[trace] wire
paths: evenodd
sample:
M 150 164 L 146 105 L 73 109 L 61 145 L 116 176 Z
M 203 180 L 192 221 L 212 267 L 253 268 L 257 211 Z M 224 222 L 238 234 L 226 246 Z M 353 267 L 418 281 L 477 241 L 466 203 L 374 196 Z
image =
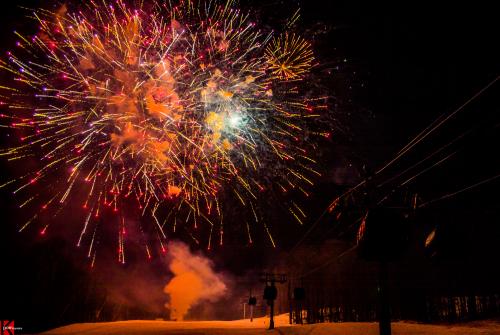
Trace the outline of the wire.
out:
M 410 170 L 436 155 L 438 153 L 442 151 L 472 132 L 478 130 L 478 126 L 473 129 L 471 129 L 463 133 L 434 152 L 418 162 L 397 175 L 393 177 L 378 185 L 377 187 L 380 187 L 394 180 L 403 175 Z M 401 187 L 404 186 L 419 176 L 427 172 L 435 167 L 440 165 L 447 160 L 456 154 L 460 150 L 457 150 L 438 161 L 432 165 L 415 174 L 394 188 L 384 197 L 379 201 L 378 206 L 382 203 L 395 191 Z M 494 124 L 493 129 L 498 127 L 500 124 Z
M 388 197 L 398 189 L 403 186 L 410 182 L 419 176 L 425 173 L 444 162 L 456 154 L 456 151 L 455 151 L 432 165 L 412 176 L 402 183 L 393 189 L 377 203 L 377 205 L 381 205 Z
M 377 188 L 379 188 L 394 180 L 398 178 L 419 165 L 430 159 L 453 144 L 463 138 L 470 133 L 478 129 L 477 128 L 477 127 L 473 129 L 471 129 L 461 134 L 457 137 L 440 148 L 408 168 L 396 175 L 377 185 Z
M 374 173 L 374 176 L 378 175 L 398 160 L 420 142 L 468 105 L 474 100 L 482 94 L 500 79 L 500 75 L 499 75 L 476 93 L 464 103 L 443 119 L 444 114 L 440 116 L 416 136 L 406 145 L 399 151 L 395 157 Z M 309 228 L 304 235 L 294 246 L 289 253 L 291 254 L 306 240 L 309 235 L 327 213 L 332 210 L 338 201 L 356 190 L 360 187 L 366 184 L 369 178 L 366 178 L 333 200 L 330 204 L 320 215 Z
M 464 103 L 443 119 L 442 118 L 443 116 L 438 117 L 433 123 L 421 132 L 415 137 L 402 149 L 398 153 L 394 158 L 381 168 L 374 174 L 378 174 L 382 172 L 398 160 L 410 150 L 433 132 L 440 127 L 451 118 L 466 107 L 469 104 L 488 89 L 497 82 L 500 78 L 500 76 L 498 76 L 490 82 L 480 90 Z M 426 130 L 430 128 L 430 130 Z
M 442 159 L 438 161 L 429 167 L 416 174 L 413 176 L 412 176 L 402 183 L 401 183 L 399 187 L 401 187 L 405 185 L 413 180 L 419 176 L 427 172 L 433 168 L 440 165 L 451 157 L 455 155 L 457 151 L 456 151 L 454 152 L 453 152 Z
M 309 271 L 304 274 L 303 274 L 298 278 L 303 278 L 325 267 L 330 264 L 346 255 L 348 253 L 356 249 L 357 247 L 357 245 L 355 245 L 350 248 L 346 250 L 337 256 L 333 257 L 324 263 Z
M 477 187 L 492 181 L 498 178 L 500 178 L 500 174 L 497 174 L 497 175 L 481 181 L 454 192 L 447 194 L 435 199 L 426 202 L 417 207 L 419 207 L 419 208 L 427 206 L 429 204 L 433 203 L 450 198 L 456 195 L 466 191 Z

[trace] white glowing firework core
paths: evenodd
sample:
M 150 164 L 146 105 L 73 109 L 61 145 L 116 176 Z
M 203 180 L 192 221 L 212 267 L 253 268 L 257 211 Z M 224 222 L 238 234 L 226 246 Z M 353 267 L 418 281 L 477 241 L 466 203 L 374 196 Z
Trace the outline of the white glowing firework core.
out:
M 235 128 L 236 128 L 242 125 L 243 117 L 242 119 L 241 115 L 234 113 L 236 114 L 232 114 L 229 118 L 229 126 Z

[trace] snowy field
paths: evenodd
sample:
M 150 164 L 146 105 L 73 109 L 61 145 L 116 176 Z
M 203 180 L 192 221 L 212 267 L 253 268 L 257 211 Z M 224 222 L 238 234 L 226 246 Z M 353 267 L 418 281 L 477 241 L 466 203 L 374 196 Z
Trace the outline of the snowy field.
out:
M 272 331 L 267 330 L 269 319 L 265 318 L 254 319 L 253 323 L 248 320 L 226 321 L 173 322 L 169 321 L 131 321 L 96 323 L 75 324 L 62 327 L 43 333 L 43 335 L 74 335 L 78 334 L 85 335 L 167 335 L 171 334 L 180 335 L 248 335 L 267 334 L 290 335 L 378 335 L 378 323 L 330 323 L 307 325 L 288 325 L 288 315 L 280 315 L 275 320 L 276 329 Z M 428 325 L 406 322 L 396 322 L 392 324 L 392 335 L 422 335 L 426 334 L 447 335 L 473 335 L 477 334 L 500 335 L 500 321 L 479 321 L 465 324 L 447 325 Z

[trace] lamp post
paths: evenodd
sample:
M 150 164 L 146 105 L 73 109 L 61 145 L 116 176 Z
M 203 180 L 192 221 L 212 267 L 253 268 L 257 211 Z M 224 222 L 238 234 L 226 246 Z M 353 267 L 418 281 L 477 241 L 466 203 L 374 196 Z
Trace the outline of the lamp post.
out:
M 261 276 L 260 281 L 266 284 L 264 291 L 264 298 L 267 302 L 270 307 L 270 323 L 269 328 L 270 330 L 274 329 L 274 301 L 277 297 L 277 289 L 275 285 L 277 283 L 285 283 L 287 279 L 286 274 L 263 273 Z

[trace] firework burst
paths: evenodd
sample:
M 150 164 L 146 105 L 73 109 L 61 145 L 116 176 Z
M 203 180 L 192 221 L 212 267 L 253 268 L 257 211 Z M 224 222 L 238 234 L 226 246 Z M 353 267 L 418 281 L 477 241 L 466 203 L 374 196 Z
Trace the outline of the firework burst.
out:
M 224 199 L 233 198 L 257 221 L 256 201 L 272 187 L 282 191 L 298 189 L 307 195 L 304 185 L 312 185 L 312 179 L 317 173 L 304 145 L 309 134 L 308 125 L 318 114 L 321 99 L 305 98 L 299 93 L 301 82 L 314 62 L 310 43 L 297 35 L 286 32 L 277 36 L 262 31 L 249 18 L 249 14 L 235 8 L 233 2 L 195 2 L 187 0 L 174 4 L 159 2 L 149 8 L 128 6 L 120 1 L 110 3 L 90 1 L 86 6 L 72 10 L 64 6 L 55 12 L 36 10 L 32 16 L 40 27 L 39 33 L 29 37 L 19 34 L 18 51 L 9 54 L 0 66 L 12 74 L 13 82 L 1 87 L 9 112 L 3 115 L 4 125 L 20 136 L 21 143 L 3 150 L 1 154 L 10 160 L 35 159 L 39 168 L 4 184 L 12 186 L 15 194 L 29 194 L 21 207 L 36 202 L 38 196 L 29 196 L 31 186 L 45 180 L 50 182 L 51 196 L 41 200 L 43 211 L 51 207 L 56 213 L 77 194 L 84 193 L 83 206 L 87 212 L 78 243 L 86 236 L 90 237 L 89 257 L 95 256 L 96 219 L 104 206 L 122 214 L 134 202 L 143 215 L 150 215 L 156 229 L 161 248 L 165 252 L 168 227 L 174 229 L 180 221 L 195 240 L 192 231 L 200 225 L 207 227 L 208 249 L 217 230 L 222 244 Z M 119 234 L 119 260 L 124 262 L 125 221 L 121 215 Z M 306 215 L 294 202 L 288 209 L 300 223 Z M 252 243 L 250 223 L 241 225 Z M 23 230 L 38 218 L 36 214 L 19 228 Z M 264 228 L 274 245 L 267 223 L 262 222 Z M 146 244 L 147 255 L 151 257 L 151 247 Z M 164 220 L 159 213 L 166 213 Z
M 294 34 L 285 33 L 277 38 L 271 43 L 267 47 L 265 52 L 272 75 L 273 75 L 281 79 L 295 79 L 299 78 L 304 74 L 308 73 L 312 65 L 314 58 L 310 43 L 301 37 Z

